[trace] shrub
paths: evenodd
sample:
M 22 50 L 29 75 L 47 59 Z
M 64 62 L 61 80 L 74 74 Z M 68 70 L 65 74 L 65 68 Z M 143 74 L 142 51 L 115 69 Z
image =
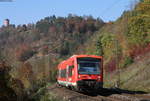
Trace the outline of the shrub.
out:
M 51 70 L 50 71 L 50 77 L 49 75 L 50 78 L 51 83 L 52 82 L 56 82 L 57 70 L 55 69 Z
M 26 45 L 24 45 L 20 46 L 20 47 L 16 52 L 17 57 L 19 61 L 25 61 L 31 57 L 36 53 L 32 48 Z
M 131 58 L 133 57 L 127 56 L 129 57 L 125 57 L 124 62 L 122 66 L 122 67 L 126 67 L 134 62 L 135 61 Z

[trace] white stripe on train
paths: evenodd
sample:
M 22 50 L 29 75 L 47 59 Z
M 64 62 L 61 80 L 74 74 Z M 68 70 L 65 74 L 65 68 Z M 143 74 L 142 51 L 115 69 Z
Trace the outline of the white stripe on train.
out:
M 57 80 L 58 83 L 65 86 L 76 86 L 77 85 L 76 82 L 74 83 L 66 81 Z

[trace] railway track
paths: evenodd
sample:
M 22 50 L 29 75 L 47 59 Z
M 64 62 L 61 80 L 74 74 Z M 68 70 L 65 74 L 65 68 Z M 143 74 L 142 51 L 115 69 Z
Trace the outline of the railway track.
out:
M 70 90 L 64 87 L 60 88 L 59 89 L 56 85 L 52 85 L 54 86 L 48 87 L 48 91 L 54 94 L 61 99 L 65 100 L 66 101 L 150 101 L 150 95 L 146 94 L 132 94 L 120 93 L 122 94 L 116 93 L 116 91 L 110 90 L 103 91 L 105 92 L 100 94 L 90 93 L 81 93 Z

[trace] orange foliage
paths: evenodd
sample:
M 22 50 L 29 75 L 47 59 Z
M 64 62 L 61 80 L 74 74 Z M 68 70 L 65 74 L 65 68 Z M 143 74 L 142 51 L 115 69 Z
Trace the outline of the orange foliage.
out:
M 25 61 L 32 56 L 33 56 L 34 52 L 31 47 L 28 46 L 24 44 L 23 45 L 22 44 L 16 52 L 16 56 L 19 61 Z
M 111 60 L 108 64 L 107 64 L 103 67 L 105 67 L 105 71 L 108 72 L 112 72 L 116 70 L 117 69 L 116 64 L 116 59 L 114 58 L 112 59 Z
M 144 48 L 140 46 L 135 46 L 131 49 L 130 54 L 130 56 L 134 58 L 138 56 L 141 56 L 147 53 L 148 52 L 150 52 L 150 43 L 145 47 Z
M 19 70 L 20 73 L 22 77 L 28 78 L 32 76 L 33 72 L 32 70 L 32 66 L 28 63 L 24 63 L 20 69 Z

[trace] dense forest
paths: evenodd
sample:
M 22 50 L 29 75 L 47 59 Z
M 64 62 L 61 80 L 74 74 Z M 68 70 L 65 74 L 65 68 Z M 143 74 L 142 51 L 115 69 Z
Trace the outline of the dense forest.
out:
M 127 67 L 136 61 L 141 59 L 142 56 L 150 51 L 150 0 L 141 0 L 139 3 L 135 4 L 135 8 L 129 11 L 125 11 L 120 18 L 113 22 L 105 22 L 99 18 L 94 18 L 91 16 L 80 16 L 69 14 L 68 17 L 57 17 L 54 15 L 45 18 L 41 20 L 34 24 L 21 25 L 15 26 L 16 25 L 2 26 L 0 29 L 0 61 L 3 65 L 0 66 L 0 73 L 4 75 L 3 79 L 7 79 L 8 83 L 7 87 L 0 85 L 0 86 L 10 90 L 10 92 L 15 94 L 9 96 L 20 96 L 16 98 L 22 99 L 27 96 L 32 97 L 39 88 L 43 86 L 48 82 L 54 82 L 56 74 L 56 67 L 59 62 L 65 59 L 74 54 L 91 54 L 100 55 L 104 57 L 104 69 L 106 73 L 110 73 L 118 69 L 128 68 Z M 0 95 L 3 95 L 1 99 L 8 97 L 8 101 L 11 101 L 8 96 L 0 92 Z M 9 67 L 9 70 L 8 70 L 4 67 Z M 5 76 L 9 74 L 9 78 Z
M 96 31 L 104 25 L 104 22 L 100 19 L 95 19 L 91 16 L 86 16 L 82 17 L 70 14 L 69 13 L 68 17 L 56 17 L 55 15 L 42 19 L 35 24 L 21 25 L 20 25 L 16 27 L 12 25 L 11 25 L 7 27 L 2 27 L 0 30 L 0 39 L 1 37 L 0 44 L 1 48 L 8 50 L 12 49 L 11 51 L 16 54 L 18 60 L 23 61 L 25 61 L 36 53 L 40 51 L 45 51 L 45 54 L 52 53 L 57 56 L 57 55 L 61 57 L 73 54 L 77 49 L 77 47 L 83 44 L 87 39 L 93 35 L 95 31 Z M 16 52 L 15 50 L 16 47 Z

